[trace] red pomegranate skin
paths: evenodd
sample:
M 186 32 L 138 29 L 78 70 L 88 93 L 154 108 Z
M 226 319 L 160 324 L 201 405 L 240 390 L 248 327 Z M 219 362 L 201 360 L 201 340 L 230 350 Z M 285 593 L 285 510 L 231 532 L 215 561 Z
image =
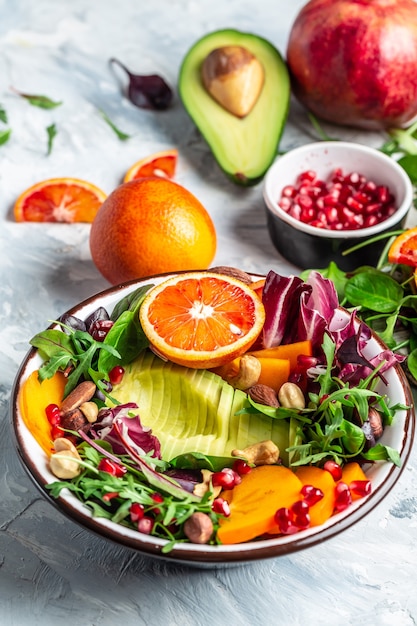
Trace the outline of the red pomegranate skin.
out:
M 317 117 L 337 124 L 372 129 L 407 126 L 417 115 L 417 3 L 413 0 L 311 0 L 301 9 L 291 29 L 287 49 L 287 62 L 291 77 L 293 93 L 299 101 Z

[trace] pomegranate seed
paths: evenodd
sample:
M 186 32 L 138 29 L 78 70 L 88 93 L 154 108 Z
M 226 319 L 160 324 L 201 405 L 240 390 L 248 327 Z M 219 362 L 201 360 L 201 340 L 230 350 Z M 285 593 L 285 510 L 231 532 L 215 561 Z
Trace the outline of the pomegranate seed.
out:
M 123 476 L 127 471 L 125 467 L 120 464 L 115 462 L 110 459 L 102 458 L 98 465 L 98 470 L 101 471 L 106 472 L 114 476 L 119 477 Z
M 65 431 L 58 425 L 53 425 L 51 431 L 51 436 L 53 440 L 60 438 L 65 436 Z
M 291 185 L 286 185 L 282 190 L 281 194 L 283 197 L 290 198 L 294 198 L 297 192 L 296 188 L 295 187 Z
M 322 490 L 312 485 L 303 485 L 301 492 L 304 498 L 304 502 L 306 502 L 310 507 L 320 501 L 324 496 L 324 494 Z
M 307 502 L 306 502 L 304 498 L 303 500 L 299 500 L 295 502 L 294 503 L 291 507 L 291 510 L 294 515 L 304 515 L 308 513 L 309 513 L 309 506 Z
M 219 472 L 214 472 L 211 477 L 211 480 L 214 487 L 222 487 L 222 489 L 227 490 L 233 489 L 236 483 L 236 477 L 234 471 L 227 471 L 223 470 Z
M 282 534 L 293 534 L 299 531 L 298 527 L 294 524 L 293 520 L 293 516 L 291 510 L 287 508 L 283 507 L 276 511 L 274 519 L 279 529 Z
M 296 527 L 300 530 L 304 530 L 310 526 L 311 520 L 309 513 L 301 513 L 303 514 L 296 515 L 293 522 Z
M 58 405 L 54 404 L 50 404 L 46 407 L 45 411 L 48 422 L 53 426 L 59 425 L 61 421 L 60 409 L 59 409 Z
M 307 182 L 311 183 L 316 181 L 317 177 L 317 175 L 315 171 L 311 170 L 307 170 L 303 172 L 298 176 L 297 183 L 302 183 Z
M 352 502 L 352 498 L 350 490 L 348 485 L 341 481 L 336 485 L 335 490 L 336 497 L 335 502 L 335 510 L 339 512 L 345 510 Z
M 119 496 L 119 492 L 111 492 L 104 494 L 102 498 L 104 501 L 108 502 L 115 498 Z
M 351 493 L 362 497 L 366 496 L 370 494 L 372 489 L 371 480 L 356 480 L 351 482 L 349 486 Z
M 149 535 L 152 531 L 155 522 L 152 518 L 148 516 L 145 516 L 138 520 L 138 522 L 137 527 L 139 532 Z
M 377 186 L 373 181 L 369 181 L 358 172 L 352 172 L 344 176 L 341 169 L 337 168 L 329 178 L 327 182 L 318 180 L 316 173 L 310 170 L 301 173 L 298 177 L 295 185 L 287 185 L 283 188 L 278 204 L 294 218 L 318 228 L 326 228 L 334 230 L 354 230 L 370 225 L 366 220 L 366 216 L 376 214 L 379 222 L 384 220 L 395 212 L 395 199 L 387 186 L 383 185 Z
M 342 476 L 342 470 L 341 466 L 335 461 L 333 460 L 329 460 L 324 463 L 323 469 L 324 469 L 330 473 L 335 481 L 341 480 Z
M 132 503 L 129 510 L 130 515 L 132 522 L 136 522 L 143 518 L 145 509 L 143 505 L 139 503 Z
M 245 461 L 242 459 L 238 459 L 234 462 L 233 466 L 233 470 L 238 474 L 241 476 L 245 475 L 251 472 L 252 470 L 251 466 Z
M 222 498 L 218 497 L 213 500 L 212 507 L 213 512 L 223 515 L 226 517 L 230 517 L 230 507 L 228 502 Z
M 110 320 L 96 320 L 91 326 L 90 331 L 89 331 L 94 340 L 100 342 L 104 341 L 105 338 L 111 328 L 114 324 L 114 322 Z
M 112 368 L 112 369 L 109 373 L 109 378 L 112 385 L 116 385 L 121 383 L 125 372 L 124 368 L 121 366 L 116 366 Z

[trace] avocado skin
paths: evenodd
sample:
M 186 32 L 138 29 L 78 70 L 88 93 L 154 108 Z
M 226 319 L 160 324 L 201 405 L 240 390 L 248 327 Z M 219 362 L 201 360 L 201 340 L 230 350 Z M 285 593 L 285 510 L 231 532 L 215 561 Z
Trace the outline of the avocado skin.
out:
M 180 68 L 178 90 L 184 107 L 208 144 L 218 164 L 229 179 L 241 186 L 251 186 L 260 182 L 275 158 L 288 115 L 290 96 L 290 81 L 287 66 L 280 53 L 269 41 L 256 35 L 231 29 L 225 29 L 210 33 L 196 42 L 186 55 Z M 242 120 L 227 111 L 211 97 L 204 87 L 201 78 L 201 66 L 206 56 L 214 49 L 228 45 L 237 45 L 247 48 L 263 64 L 265 75 L 265 82 L 259 98 L 251 112 Z

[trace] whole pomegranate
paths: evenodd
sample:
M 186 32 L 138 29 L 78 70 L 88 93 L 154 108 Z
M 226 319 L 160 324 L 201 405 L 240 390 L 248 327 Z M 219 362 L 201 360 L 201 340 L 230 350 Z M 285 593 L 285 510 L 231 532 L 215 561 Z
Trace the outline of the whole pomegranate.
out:
M 311 0 L 301 9 L 291 29 L 287 50 L 287 62 L 291 76 L 293 92 L 297 99 L 315 115 L 325 120 L 339 124 L 367 128 L 378 128 L 406 126 L 417 114 L 417 3 L 413 0 Z

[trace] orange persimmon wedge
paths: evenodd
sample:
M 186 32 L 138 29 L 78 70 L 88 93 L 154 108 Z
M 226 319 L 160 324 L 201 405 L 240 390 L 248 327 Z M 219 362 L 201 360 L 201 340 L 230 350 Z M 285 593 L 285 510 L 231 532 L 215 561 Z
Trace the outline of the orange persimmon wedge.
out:
M 342 476 L 341 481 L 345 483 L 349 486 L 354 481 L 364 481 L 368 480 L 368 478 L 361 467 L 357 462 L 352 462 L 345 464 L 342 469 Z M 351 494 L 353 501 L 362 497 L 362 496 L 357 494 L 352 491 Z
M 258 384 L 262 384 L 270 387 L 278 393 L 283 384 L 288 381 L 290 374 L 290 361 L 286 359 L 257 357 L 261 365 L 261 373 L 258 380 Z
M 330 472 L 314 466 L 301 466 L 296 471 L 296 475 L 304 485 L 311 485 L 321 490 L 324 494 L 323 498 L 310 507 L 309 514 L 310 514 L 311 526 L 317 526 L 322 524 L 333 515 L 336 500 L 335 487 L 336 484 Z
M 267 358 L 286 359 L 290 361 L 291 371 L 297 366 L 297 359 L 299 355 L 312 356 L 312 344 L 310 340 L 305 340 L 303 341 L 296 342 L 289 344 L 281 345 L 271 348 L 266 348 L 247 352 L 250 354 L 259 358 Z
M 242 478 L 242 482 L 229 491 L 222 492 L 222 496 L 229 502 L 231 512 L 229 517 L 221 520 L 217 536 L 222 544 L 235 544 L 245 542 L 270 532 L 276 525 L 274 518 L 277 509 L 284 507 L 289 507 L 301 498 L 300 492 L 302 484 L 299 478 L 289 469 L 283 466 L 273 465 L 255 467 L 251 472 Z
M 45 409 L 50 404 L 55 404 L 60 405 L 63 398 L 65 385 L 67 380 L 63 374 L 58 372 L 51 378 L 40 382 L 38 378 L 38 371 L 36 370 L 30 374 L 23 384 L 19 397 L 19 406 L 24 423 L 35 439 L 45 452 L 50 455 L 53 450 L 53 445 L 51 437 L 51 427 L 46 416 Z

